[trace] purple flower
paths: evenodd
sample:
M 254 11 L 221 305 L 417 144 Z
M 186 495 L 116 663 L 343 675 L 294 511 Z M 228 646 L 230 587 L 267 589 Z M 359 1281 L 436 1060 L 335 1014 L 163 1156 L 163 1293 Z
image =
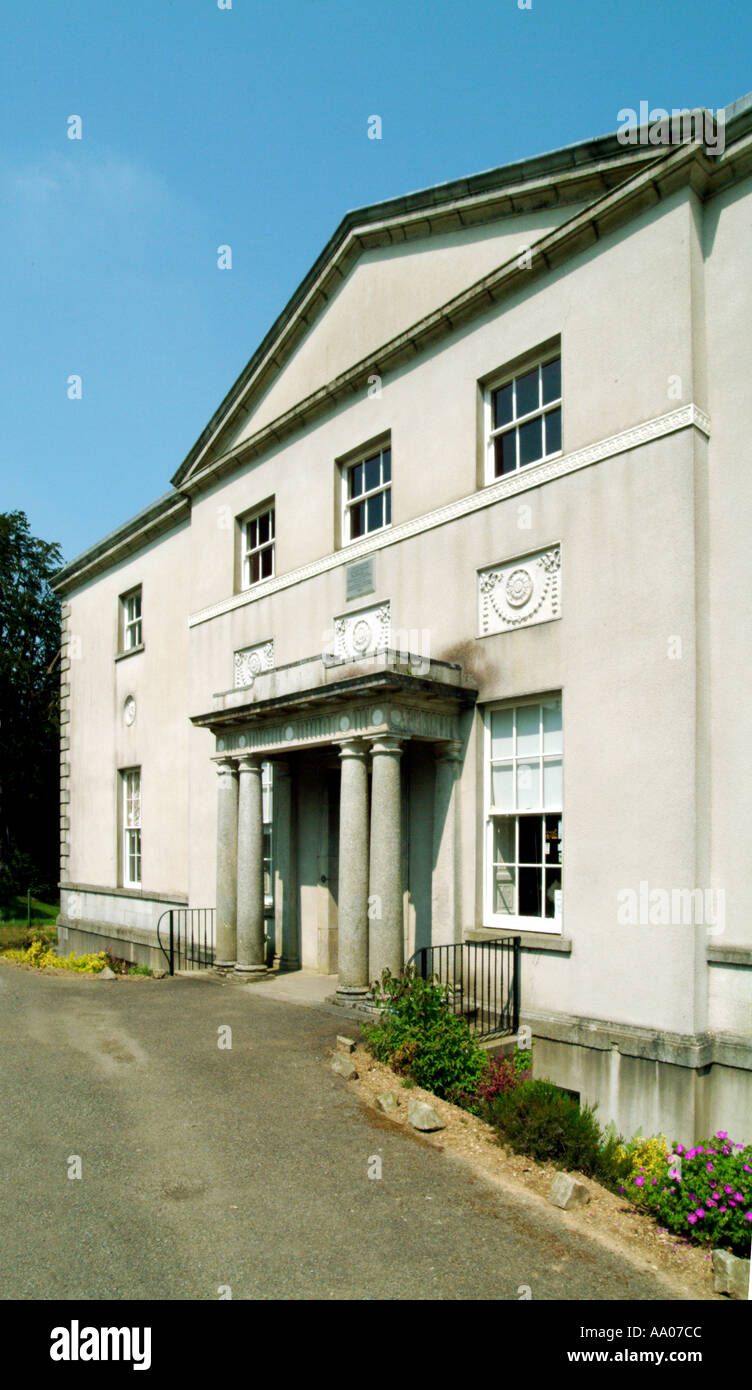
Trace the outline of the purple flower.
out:
M 748 1211 L 745 1215 L 745 1220 L 752 1222 L 752 1211 Z
M 745 1163 L 743 1166 L 745 1171 L 752 1173 L 752 1167 L 751 1167 Z
M 657 1185 L 657 1181 L 659 1181 L 655 1178 L 653 1178 L 652 1181 L 652 1185 Z
M 725 1193 L 728 1194 L 732 1194 L 734 1190 L 732 1186 L 728 1185 L 727 1184 L 724 1188 Z
M 736 1192 L 735 1195 L 736 1199 L 740 1202 L 743 1202 L 743 1194 L 739 1192 Z
M 684 1147 L 682 1144 L 678 1144 L 675 1149 L 676 1153 L 680 1155 L 684 1152 Z
M 726 1213 L 728 1209 L 727 1208 L 726 1206 L 722 1206 L 718 1209 L 720 1213 Z
M 717 1131 L 715 1137 L 727 1140 L 728 1136 L 727 1132 Z
M 638 1176 L 635 1180 L 635 1185 L 641 1188 L 644 1184 L 644 1177 Z
M 706 1166 L 706 1172 L 710 1172 L 714 1171 L 714 1165 L 711 1164 L 713 1163 L 707 1163 Z
M 690 1224 L 695 1224 L 697 1220 L 697 1216 L 693 1214 L 689 1214 L 687 1219 Z
M 698 1207 L 696 1210 L 696 1214 L 698 1218 L 704 1218 L 705 1212 L 703 1208 Z

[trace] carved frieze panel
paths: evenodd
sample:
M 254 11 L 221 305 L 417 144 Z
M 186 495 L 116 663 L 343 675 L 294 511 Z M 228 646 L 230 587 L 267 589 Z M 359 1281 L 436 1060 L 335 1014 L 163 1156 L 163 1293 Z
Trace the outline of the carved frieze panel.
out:
M 255 678 L 260 672 L 274 668 L 274 644 L 271 640 L 234 652 L 234 688 L 244 688 L 252 686 Z
M 481 636 L 504 632 L 558 618 L 561 610 L 561 550 L 558 544 L 480 571 L 478 575 L 479 629 Z
M 333 634 L 334 638 L 332 654 L 337 659 L 354 661 L 389 647 L 391 627 L 390 601 L 385 601 L 377 605 L 335 618 L 333 624 Z

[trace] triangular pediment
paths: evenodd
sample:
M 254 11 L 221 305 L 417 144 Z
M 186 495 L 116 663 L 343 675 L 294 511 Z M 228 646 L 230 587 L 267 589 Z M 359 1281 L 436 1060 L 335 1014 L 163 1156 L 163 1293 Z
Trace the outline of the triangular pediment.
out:
M 539 247 L 538 265 L 555 263 L 557 238 L 572 247 L 581 236 L 579 225 L 591 208 L 604 209 L 632 184 L 649 182 L 647 171 L 669 162 L 688 163 L 693 151 L 626 146 L 609 137 L 348 214 L 173 478 L 175 486 L 198 485 L 220 469 L 230 467 L 288 432 L 293 416 L 297 422 L 332 404 L 336 392 L 357 373 L 357 390 L 368 380 L 369 365 L 376 374 L 414 327 L 430 333 L 432 320 L 460 316 L 496 274 Z

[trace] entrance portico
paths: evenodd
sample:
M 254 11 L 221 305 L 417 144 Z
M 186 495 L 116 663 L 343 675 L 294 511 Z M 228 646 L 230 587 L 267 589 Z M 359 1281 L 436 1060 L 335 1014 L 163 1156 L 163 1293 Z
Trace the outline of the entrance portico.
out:
M 385 968 L 397 974 L 403 966 L 405 945 L 406 829 L 410 824 L 403 767 L 405 756 L 416 744 L 433 745 L 435 759 L 429 840 L 431 847 L 431 939 L 444 942 L 459 940 L 457 776 L 477 691 L 457 666 L 385 651 L 353 663 L 317 658 L 257 674 L 252 686 L 216 695 L 212 712 L 193 717 L 193 723 L 214 733 L 217 774 L 216 966 L 249 979 L 265 975 L 261 765 L 269 761 L 281 786 L 274 813 L 276 949 L 281 968 L 294 969 L 301 964 L 301 932 L 306 926 L 301 867 L 310 848 L 298 825 L 310 827 L 310 777 L 299 776 L 314 751 L 338 781 L 338 826 L 336 908 L 338 994 L 343 1000 L 363 997 Z

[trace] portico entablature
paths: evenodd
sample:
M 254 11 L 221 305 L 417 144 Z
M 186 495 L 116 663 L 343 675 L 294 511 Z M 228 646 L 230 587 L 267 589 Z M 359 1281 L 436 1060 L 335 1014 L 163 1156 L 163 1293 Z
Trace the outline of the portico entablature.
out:
M 391 733 L 403 737 L 430 740 L 459 740 L 457 714 L 396 703 L 383 703 L 367 705 L 345 704 L 328 713 L 259 724 L 255 722 L 245 727 L 215 733 L 217 758 L 253 753 L 266 756 L 354 737 L 370 737 Z
M 464 680 L 459 667 L 430 661 L 427 675 L 410 675 L 405 662 L 393 662 L 380 660 L 371 672 L 361 664 L 343 666 L 333 682 L 329 670 L 326 684 L 295 689 L 298 683 L 293 677 L 287 697 L 256 700 L 238 691 L 215 697 L 216 710 L 192 718 L 193 723 L 214 732 L 216 759 L 256 754 L 261 758 L 283 756 L 293 750 L 338 743 L 344 739 L 369 738 L 385 735 L 435 742 L 462 740 L 460 721 L 462 710 L 475 704 L 478 689 Z

